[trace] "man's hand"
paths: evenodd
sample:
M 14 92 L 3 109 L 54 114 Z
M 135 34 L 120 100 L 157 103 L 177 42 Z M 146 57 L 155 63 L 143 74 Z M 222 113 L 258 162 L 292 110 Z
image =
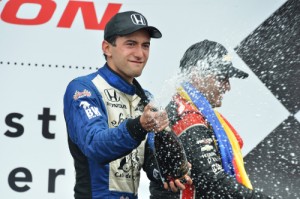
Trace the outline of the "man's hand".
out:
M 184 184 L 188 184 L 191 185 L 192 183 L 192 179 L 187 175 L 186 174 L 183 178 L 185 181 L 185 183 L 181 182 L 183 180 L 181 179 L 175 179 L 173 182 L 173 180 L 168 183 L 166 182 L 164 182 L 164 189 L 169 190 L 170 188 L 173 192 L 177 192 L 179 190 L 184 190 L 186 188 Z
M 144 111 L 140 118 L 140 122 L 142 126 L 146 131 L 151 132 L 149 131 L 159 132 L 166 128 L 169 124 L 168 116 L 165 110 L 156 110 L 158 109 L 154 106 L 150 104 L 149 103 L 146 107 L 145 105 Z
M 168 182 L 164 182 L 164 189 L 168 190 L 171 189 L 171 191 L 176 192 L 179 190 L 184 190 L 186 188 L 184 184 L 188 184 L 191 185 L 193 183 L 192 180 L 189 175 L 190 172 L 187 172 L 189 173 L 185 175 L 185 176 L 180 179 L 178 179 L 172 180 Z M 188 163 L 189 168 L 191 169 L 191 165 L 192 164 Z

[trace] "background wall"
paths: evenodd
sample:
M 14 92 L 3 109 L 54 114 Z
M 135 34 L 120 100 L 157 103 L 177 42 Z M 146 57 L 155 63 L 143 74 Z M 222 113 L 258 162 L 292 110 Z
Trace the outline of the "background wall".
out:
M 216 40 L 226 46 L 232 56 L 234 65 L 250 74 L 246 80 L 235 79 L 231 80 L 231 91 L 225 95 L 223 106 L 220 110 L 231 122 L 242 136 L 245 144 L 243 152 L 246 156 L 247 168 L 255 186 L 262 188 L 268 193 L 279 198 L 300 198 L 299 171 L 299 126 L 300 116 L 298 103 L 286 103 L 286 100 L 291 98 L 293 102 L 299 102 L 299 42 L 299 14 L 299 3 L 295 0 L 242 0 L 196 0 L 176 1 L 164 0 L 140 1 L 136 0 L 116 1 L 106 1 L 102 0 L 92 1 L 63 0 L 59 1 L 23 0 L 2 1 L 0 3 L 0 89 L 1 93 L 0 116 L 0 155 L 1 159 L 0 184 L 1 195 L 5 198 L 73 198 L 74 172 L 72 160 L 67 147 L 67 138 L 63 115 L 62 99 L 66 86 L 71 79 L 94 71 L 105 63 L 102 53 L 101 46 L 103 35 L 103 25 L 113 12 L 133 10 L 143 13 L 150 24 L 160 29 L 163 34 L 162 39 L 152 39 L 150 58 L 142 76 L 138 78 L 142 86 L 151 91 L 157 98 L 159 104 L 165 107 L 173 92 L 180 58 L 189 46 L 204 39 Z M 148 198 L 148 181 L 143 174 L 139 194 L 141 198 Z M 277 155 L 271 148 L 279 144 L 287 154 Z M 282 51 L 295 56 L 283 57 L 284 62 L 277 63 L 281 54 L 275 53 Z M 296 178 L 287 182 L 287 177 L 276 178 L 276 173 L 292 175 Z M 271 170 L 271 164 L 281 163 L 284 159 L 285 165 Z M 279 138 L 292 136 L 293 143 Z M 284 79 L 290 79 L 293 84 L 279 83 Z M 266 164 L 255 164 L 263 162 L 260 154 L 267 154 L 264 159 Z M 284 97 L 275 90 L 286 90 Z M 85 6 L 77 12 L 78 5 Z M 278 65 L 281 70 L 273 70 Z M 275 157 L 276 162 L 269 160 Z M 281 72 L 289 70 L 288 74 Z M 266 39 L 268 45 L 263 44 Z M 287 145 L 280 145 L 283 141 Z M 270 66 L 264 68 L 257 66 Z M 263 74 L 267 74 L 267 80 Z

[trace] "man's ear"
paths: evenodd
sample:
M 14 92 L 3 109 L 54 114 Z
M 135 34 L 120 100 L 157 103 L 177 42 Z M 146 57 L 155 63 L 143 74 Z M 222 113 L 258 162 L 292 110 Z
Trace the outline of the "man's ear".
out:
M 111 50 L 110 52 L 111 46 L 106 40 L 103 40 L 102 45 L 102 50 L 104 54 L 108 57 L 112 56 L 111 55 Z

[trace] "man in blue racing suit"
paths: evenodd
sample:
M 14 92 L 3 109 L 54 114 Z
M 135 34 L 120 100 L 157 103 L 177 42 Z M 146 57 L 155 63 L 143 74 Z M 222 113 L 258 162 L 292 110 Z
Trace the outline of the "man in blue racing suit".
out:
M 148 60 L 150 44 L 150 38 L 161 38 L 161 32 L 156 28 L 148 25 L 146 18 L 140 13 L 129 11 L 116 14 L 106 25 L 102 45 L 102 49 L 107 63 L 96 72 L 72 80 L 67 87 L 64 97 L 64 114 L 67 128 L 69 148 L 73 158 L 76 174 L 76 183 L 74 189 L 76 199 L 111 199 L 115 198 L 132 199 L 137 198 L 140 175 L 140 171 L 144 164 L 144 158 L 147 152 L 147 133 L 151 131 L 158 132 L 162 131 L 169 123 L 167 115 L 165 111 L 156 112 L 152 111 L 154 107 L 148 103 L 150 95 L 143 90 L 135 78 L 140 76 Z M 183 184 L 175 183 L 181 189 L 185 188 Z M 176 185 L 170 184 L 171 188 Z

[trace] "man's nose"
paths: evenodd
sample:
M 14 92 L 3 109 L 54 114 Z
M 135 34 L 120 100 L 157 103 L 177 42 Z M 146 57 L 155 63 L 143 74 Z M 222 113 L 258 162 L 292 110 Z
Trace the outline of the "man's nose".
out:
M 137 46 L 135 50 L 135 51 L 134 55 L 139 58 L 142 58 L 144 54 L 143 48 L 141 46 Z

